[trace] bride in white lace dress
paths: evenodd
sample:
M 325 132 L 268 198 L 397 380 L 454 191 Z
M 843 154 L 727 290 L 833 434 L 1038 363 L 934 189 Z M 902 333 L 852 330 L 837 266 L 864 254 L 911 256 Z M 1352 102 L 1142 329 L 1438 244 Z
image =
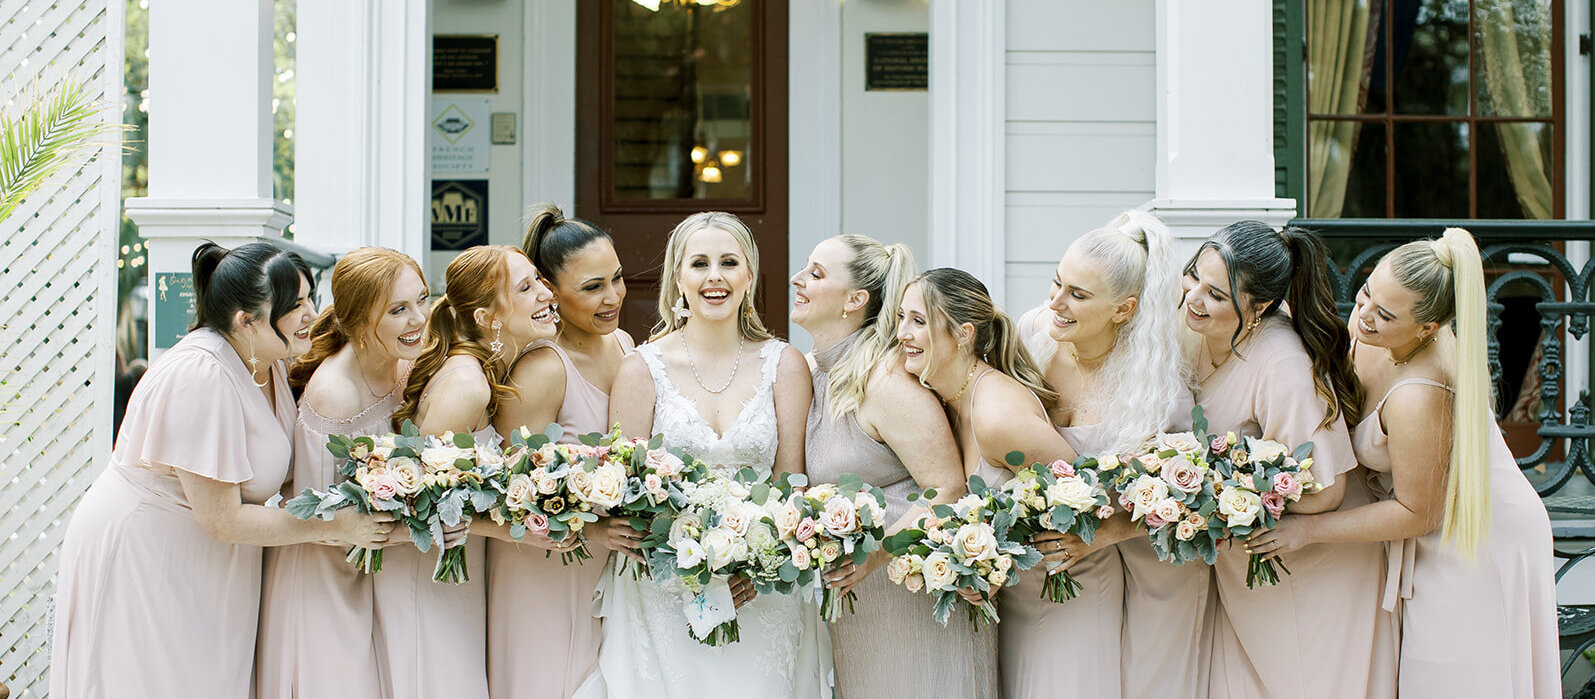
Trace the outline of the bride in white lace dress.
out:
M 802 472 L 805 425 L 813 387 L 806 361 L 796 349 L 771 337 L 752 308 L 758 253 L 748 228 L 732 214 L 709 212 L 688 217 L 670 235 L 661 282 L 660 315 L 664 319 L 653 338 L 624 361 L 611 391 L 610 416 L 629 435 L 663 434 L 666 447 L 682 449 L 720 469 L 752 468 L 760 472 Z M 681 591 L 616 571 L 618 556 L 613 557 L 596 593 L 594 611 L 604 622 L 598 670 L 575 692 L 578 699 L 781 697 L 808 699 L 830 696 L 831 654 L 829 639 L 812 598 L 799 595 L 756 595 L 745 579 L 732 581 L 741 640 L 721 647 L 704 646 L 689 636 Z

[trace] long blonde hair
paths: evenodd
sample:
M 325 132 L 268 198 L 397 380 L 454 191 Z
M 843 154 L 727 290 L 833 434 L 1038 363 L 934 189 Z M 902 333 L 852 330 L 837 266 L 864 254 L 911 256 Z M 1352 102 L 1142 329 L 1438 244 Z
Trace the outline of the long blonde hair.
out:
M 755 298 L 760 260 L 757 245 L 750 229 L 735 215 L 723 212 L 700 212 L 686 218 L 672 230 L 667 243 L 665 258 L 662 266 L 657 311 L 660 317 L 650 337 L 651 342 L 685 326 L 690 316 L 678 318 L 674 312 L 675 303 L 684 299 L 678 284 L 680 266 L 683 261 L 686 243 L 693 234 L 708 228 L 717 228 L 730 233 L 737 242 L 752 274 L 752 281 L 739 309 L 738 325 L 741 336 L 750 341 L 761 342 L 772 338 L 756 311 Z
M 1113 347 L 1094 377 L 1085 403 L 1092 412 L 1104 418 L 1108 433 L 1104 448 L 1119 452 L 1133 448 L 1180 421 L 1181 394 L 1191 391 L 1190 367 L 1178 340 L 1182 332 L 1180 279 L 1170 231 L 1163 222 L 1148 212 L 1133 210 L 1120 215 L 1107 226 L 1086 233 L 1069 246 L 1099 265 L 1109 296 L 1119 299 L 1137 297 L 1137 305 L 1131 317 L 1117 327 Z M 1045 323 L 1026 341 L 1040 364 L 1046 365 L 1060 344 L 1051 337 Z
M 868 236 L 849 234 L 836 237 L 854 254 L 847 266 L 850 289 L 866 291 L 869 295 L 858 337 L 828 373 L 826 408 L 834 418 L 840 418 L 857 410 L 862 403 L 869 379 L 875 367 L 896 347 L 896 324 L 902 293 L 917 273 L 912 251 L 904 244 L 884 245 Z
M 1026 347 L 1014 321 L 993 302 L 985 285 L 967 272 L 954 268 L 943 267 L 930 270 L 918 276 L 910 285 L 919 285 L 930 323 L 941 322 L 948 334 L 956 337 L 960 325 L 970 323 L 974 329 L 971 347 L 974 356 L 1021 383 L 1038 397 L 1046 410 L 1050 411 L 1057 406 L 1058 395 L 1050 386 Z M 934 360 L 930 360 L 921 375 L 921 383 L 935 372 Z M 932 333 L 926 349 L 926 356 L 934 356 L 934 337 Z
M 1470 558 L 1487 535 L 1490 521 L 1489 424 L 1494 420 L 1487 355 L 1486 300 L 1481 258 L 1475 241 L 1465 229 L 1450 228 L 1437 240 L 1420 240 L 1403 245 L 1387 255 L 1396 282 L 1420 296 L 1412 315 L 1417 322 L 1455 323 L 1456 350 L 1450 468 L 1447 476 L 1446 509 L 1441 538 L 1451 541 Z
M 421 354 L 413 366 L 403 396 L 404 402 L 393 415 L 392 422 L 396 429 L 404 420 L 414 419 L 427 384 L 441 369 L 449 357 L 463 354 L 472 356 L 481 366 L 491 388 L 491 396 L 486 412 L 491 417 L 500 401 L 517 396 L 516 391 L 506 383 L 508 371 L 495 361 L 495 354 L 489 347 L 489 340 L 474 320 L 476 309 L 493 309 L 498 305 L 508 286 L 508 256 L 515 255 L 525 257 L 524 251 L 514 245 L 473 246 L 452 260 L 445 271 L 445 294 L 434 303 L 427 327 L 426 341 Z

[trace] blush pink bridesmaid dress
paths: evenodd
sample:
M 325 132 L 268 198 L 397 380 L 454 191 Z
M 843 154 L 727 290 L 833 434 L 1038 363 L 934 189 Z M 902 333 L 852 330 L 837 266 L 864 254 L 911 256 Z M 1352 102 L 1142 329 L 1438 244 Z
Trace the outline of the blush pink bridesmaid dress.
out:
M 593 594 L 609 555 L 593 541 L 587 543 L 592 559 L 564 566 L 558 556 L 546 556 L 543 549 L 490 538 L 487 543 L 488 568 L 487 591 L 488 621 L 487 661 L 490 696 L 499 699 L 564 699 L 576 690 L 596 666 L 601 638 L 600 621 L 593 616 Z M 564 431 L 560 443 L 577 444 L 579 435 L 607 431 L 609 395 L 586 380 L 562 347 L 552 341 L 541 341 L 528 348 L 528 353 L 545 347 L 557 354 L 565 367 L 565 391 L 557 419 Z M 634 348 L 631 340 L 625 332 L 613 333 L 627 354 Z M 534 433 L 547 426 L 527 425 Z
M 359 573 L 346 559 L 347 547 L 304 544 L 267 549 L 256 670 L 257 695 L 262 699 L 376 699 L 392 695 L 384 685 L 375 648 L 373 576 Z M 343 420 L 324 417 L 307 402 L 302 402 L 293 434 L 294 468 L 286 496 L 292 497 L 307 487 L 322 490 L 343 479 L 337 475 L 337 460 L 326 447 L 329 435 L 372 436 L 392 433 L 391 416 L 400 407 L 405 382 L 402 376 L 393 391 L 354 416 Z
M 1320 543 L 1283 556 L 1292 574 L 1282 575 L 1278 585 L 1246 588 L 1248 554 L 1237 544 L 1222 549 L 1213 568 L 1218 595 L 1210 685 L 1211 697 L 1287 699 L 1394 696 L 1396 651 L 1393 619 L 1379 607 L 1379 588 L 1385 571 L 1383 544 Z M 1327 485 L 1340 478 L 1348 481 L 1342 509 L 1371 502 L 1364 471 L 1359 471 L 1344 419 L 1320 428 L 1326 405 L 1315 391 L 1310 358 L 1286 316 L 1277 313 L 1264 319 L 1223 364 L 1202 381 L 1196 393 L 1211 432 L 1233 431 L 1241 435 L 1275 440 L 1291 446 L 1313 441 L 1313 476 Z M 1197 367 L 1212 366 L 1204 348 Z
M 1490 530 L 1472 562 L 1443 540 L 1439 529 L 1421 537 L 1388 543 L 1388 569 L 1383 592 L 1383 610 L 1399 614 L 1401 627 L 1398 693 L 1403 698 L 1480 696 L 1523 699 L 1553 699 L 1562 696 L 1550 522 L 1542 501 L 1518 467 L 1497 426 L 1490 426 Z M 1374 472 L 1377 493 L 1392 496 L 1392 464 L 1387 434 L 1378 414 L 1389 395 L 1406 384 L 1409 390 L 1451 390 L 1437 382 L 1416 378 L 1396 382 L 1357 426 L 1353 441 L 1359 461 Z
M 99 697 L 253 697 L 252 675 L 260 601 L 262 548 L 214 540 L 195 518 L 176 474 L 178 470 L 239 486 L 245 503 L 262 504 L 279 492 L 291 465 L 290 433 L 296 411 L 282 361 L 264 367 L 274 398 L 269 402 L 232 346 L 217 331 L 201 329 L 190 332 L 156 361 L 134 391 L 111 460 L 77 506 L 61 548 L 49 695 L 76 699 Z

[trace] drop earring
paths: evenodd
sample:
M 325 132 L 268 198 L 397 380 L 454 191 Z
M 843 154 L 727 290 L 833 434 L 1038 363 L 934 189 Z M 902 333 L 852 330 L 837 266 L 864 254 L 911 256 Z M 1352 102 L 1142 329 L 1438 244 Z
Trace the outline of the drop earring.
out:
M 845 309 L 842 311 L 841 318 L 844 319 L 844 320 L 848 318 L 848 313 Z
M 257 388 L 265 388 L 269 382 L 260 382 L 257 377 L 259 361 L 255 351 L 254 342 L 253 338 L 250 339 L 250 356 L 247 361 L 250 367 L 251 379 Z
M 684 296 L 680 296 L 672 308 L 673 314 L 679 319 L 685 319 L 690 317 L 691 313 Z
M 491 324 L 496 334 L 490 344 L 490 349 L 494 356 L 501 355 L 504 345 L 501 339 L 502 333 L 502 323 L 496 320 Z

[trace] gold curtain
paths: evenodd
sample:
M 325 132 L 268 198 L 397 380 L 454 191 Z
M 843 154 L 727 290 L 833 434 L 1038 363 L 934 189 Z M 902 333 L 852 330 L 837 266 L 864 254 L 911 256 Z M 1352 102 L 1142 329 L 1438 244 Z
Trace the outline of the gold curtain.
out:
M 1315 114 L 1358 114 L 1361 110 L 1364 84 L 1372 54 L 1376 27 L 1371 27 L 1370 0 L 1308 0 L 1308 111 Z M 1342 212 L 1359 123 L 1344 121 L 1312 121 L 1309 126 L 1307 214 L 1316 218 L 1338 218 Z
M 1474 21 L 1481 50 L 1483 87 L 1479 96 L 1481 114 L 1499 116 L 1551 117 L 1552 113 L 1551 66 L 1551 45 L 1552 17 L 1550 0 L 1476 0 Z M 1495 123 L 1511 180 L 1525 217 L 1532 219 L 1550 219 L 1554 213 L 1554 197 L 1546 146 L 1552 135 L 1547 125 L 1534 123 Z

